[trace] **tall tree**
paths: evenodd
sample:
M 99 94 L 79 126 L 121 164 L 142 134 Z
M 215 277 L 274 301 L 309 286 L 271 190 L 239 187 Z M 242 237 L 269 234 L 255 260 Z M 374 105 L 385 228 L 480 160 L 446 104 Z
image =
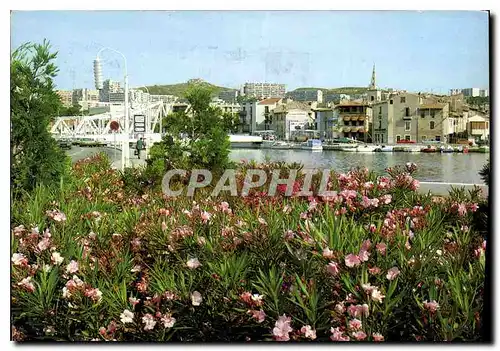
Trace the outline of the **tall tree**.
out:
M 13 189 L 15 193 L 23 189 L 28 191 L 32 189 L 38 184 L 48 184 L 59 180 L 65 169 L 66 157 L 49 132 L 50 123 L 61 107 L 61 102 L 54 88 L 53 78 L 57 75 L 58 69 L 53 62 L 57 56 L 57 52 L 52 52 L 49 42 L 45 40 L 42 44 L 26 43 L 11 53 L 11 87 L 10 91 L 11 109 L 11 180 Z

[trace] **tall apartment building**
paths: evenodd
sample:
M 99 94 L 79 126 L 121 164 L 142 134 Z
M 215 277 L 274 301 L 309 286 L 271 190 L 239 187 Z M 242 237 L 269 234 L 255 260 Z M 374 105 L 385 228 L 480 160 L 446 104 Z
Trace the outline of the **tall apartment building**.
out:
M 249 97 L 254 97 L 259 99 L 274 98 L 281 98 L 285 97 L 286 89 L 285 84 L 267 83 L 245 83 L 243 89 L 245 95 Z
M 59 90 L 55 93 L 57 93 L 64 107 L 71 107 L 73 104 L 73 95 L 72 91 Z
M 124 92 L 120 85 L 120 82 L 115 81 L 108 79 L 103 82 L 103 88 L 99 92 L 99 102 L 124 102 Z
M 320 90 L 304 90 L 300 89 L 302 90 L 296 90 L 289 92 L 286 93 L 286 97 L 287 97 L 295 101 L 315 101 L 319 103 L 323 103 L 323 92 Z
M 243 104 L 240 113 L 240 120 L 242 127 L 242 132 L 251 133 L 260 130 L 267 130 L 271 129 L 272 122 L 272 111 L 282 102 L 282 98 L 270 98 L 255 102 L 250 102 Z
M 450 89 L 450 95 L 456 95 L 461 93 L 466 97 L 488 97 L 489 95 L 488 89 L 472 88 L 466 88 L 462 89 Z

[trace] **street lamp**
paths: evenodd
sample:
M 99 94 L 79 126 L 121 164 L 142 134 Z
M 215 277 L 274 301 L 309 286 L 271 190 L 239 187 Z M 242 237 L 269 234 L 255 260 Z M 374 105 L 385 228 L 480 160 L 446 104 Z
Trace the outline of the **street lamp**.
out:
M 124 68 L 125 99 L 124 103 L 125 115 L 125 123 L 124 134 L 122 142 L 122 148 L 121 167 L 122 171 L 128 166 L 129 156 L 129 126 L 130 122 L 129 113 L 128 90 L 128 78 L 127 61 L 125 55 L 119 51 L 108 47 L 104 47 L 99 50 L 94 61 L 94 71 L 95 85 L 98 90 L 103 90 L 102 74 L 102 70 L 99 55 L 103 50 L 108 50 L 112 51 L 121 55 L 124 60 L 125 65 Z
M 150 132 L 150 122 L 151 118 L 150 113 L 148 108 L 146 111 L 146 124 L 145 139 L 147 140 L 146 147 L 146 158 L 147 158 L 149 154 L 150 144 L 150 138 L 149 140 Z M 148 104 L 149 104 L 150 94 L 149 89 L 145 86 L 144 85 L 139 88 L 145 88 L 148 94 L 148 98 L 146 102 Z

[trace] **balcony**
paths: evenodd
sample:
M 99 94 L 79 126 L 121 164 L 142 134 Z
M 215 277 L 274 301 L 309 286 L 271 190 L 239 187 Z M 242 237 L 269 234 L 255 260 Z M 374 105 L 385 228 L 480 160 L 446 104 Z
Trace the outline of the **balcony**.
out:
M 406 120 L 411 121 L 412 120 L 412 116 L 403 116 L 403 120 Z
M 343 120 L 346 121 L 350 121 L 351 120 L 351 116 L 343 116 Z

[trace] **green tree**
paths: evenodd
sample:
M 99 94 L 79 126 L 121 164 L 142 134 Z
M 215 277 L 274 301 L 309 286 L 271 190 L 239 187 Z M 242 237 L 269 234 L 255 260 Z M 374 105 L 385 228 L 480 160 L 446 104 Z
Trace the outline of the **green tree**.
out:
M 237 128 L 238 118 L 233 114 L 224 114 L 221 109 L 210 105 L 212 94 L 212 88 L 199 84 L 193 84 L 187 91 L 185 95 L 190 107 L 185 111 L 172 113 L 165 118 L 164 123 L 166 134 L 161 142 L 156 144 L 151 148 L 147 171 L 156 178 L 161 177 L 166 170 L 174 168 L 184 169 L 195 168 L 206 168 L 215 173 L 224 169 L 229 165 L 230 144 L 228 134 Z
M 49 131 L 50 123 L 61 107 L 61 102 L 54 89 L 53 79 L 57 74 L 58 70 L 53 62 L 58 54 L 52 51 L 49 42 L 44 40 L 42 44 L 26 43 L 11 53 L 11 86 L 10 90 L 11 112 L 11 184 L 15 196 L 22 190 L 30 191 L 38 184 L 49 184 L 59 180 L 65 170 L 66 160 L 65 154 L 58 146 Z

